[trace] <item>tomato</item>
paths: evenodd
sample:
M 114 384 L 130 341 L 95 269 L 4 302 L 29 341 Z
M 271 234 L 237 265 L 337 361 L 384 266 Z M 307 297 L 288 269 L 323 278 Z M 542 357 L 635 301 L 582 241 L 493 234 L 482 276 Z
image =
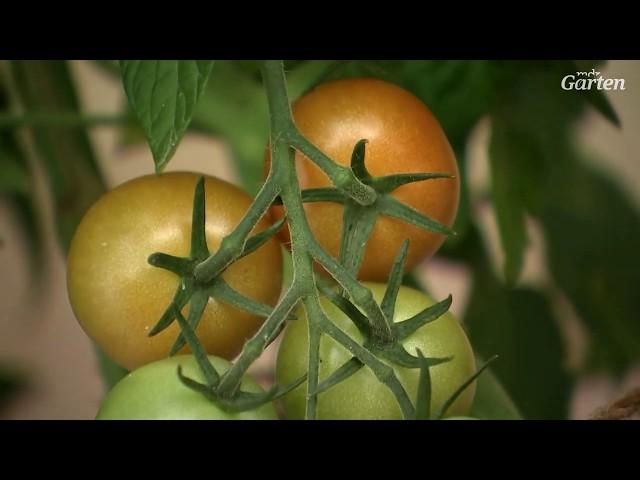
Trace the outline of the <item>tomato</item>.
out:
M 88 211 L 75 232 L 68 257 L 68 291 L 73 310 L 82 328 L 117 363 L 130 370 L 167 356 L 180 330 L 176 322 L 153 338 L 147 335 L 171 302 L 179 283 L 179 277 L 173 273 L 147 263 L 150 253 L 159 252 L 186 257 L 190 252 L 193 194 L 199 174 L 182 172 L 140 177 L 124 184 L 107 193 Z M 197 330 L 198 336 L 209 353 L 229 359 L 238 354 L 246 340 L 255 333 L 265 319 L 210 298 Z M 260 302 L 273 305 L 279 297 L 282 279 L 282 253 L 278 241 L 272 238 L 256 251 L 233 264 L 223 274 L 223 278 L 236 290 Z M 206 236 L 209 249 L 212 253 L 218 248 L 223 237 L 232 231 L 252 202 L 251 197 L 235 186 L 216 178 L 207 177 L 205 181 L 206 209 Z M 258 224 L 256 231 L 265 229 L 269 223 L 265 219 Z M 187 315 L 187 305 L 182 312 Z
M 320 85 L 295 102 L 292 108 L 295 121 L 302 134 L 331 158 L 342 165 L 349 165 L 356 141 L 367 139 L 365 165 L 373 176 L 415 172 L 435 172 L 453 174 L 456 179 L 436 179 L 404 185 L 393 192 L 394 197 L 426 215 L 447 225 L 452 226 L 458 208 L 459 192 L 458 168 L 454 153 L 438 121 L 427 107 L 414 95 L 391 83 L 369 78 L 349 78 Z M 408 237 L 411 241 L 405 269 L 411 269 L 435 252 L 446 238 L 442 235 L 428 232 L 399 220 L 386 217 L 379 217 L 367 246 L 359 278 L 366 280 L 384 281 L 403 241 Z M 305 204 L 310 227 L 322 246 L 334 256 L 338 255 L 341 235 L 343 207 L 336 203 L 321 202 Z M 296 166 L 301 189 L 331 186 L 329 178 L 305 156 L 296 152 Z M 281 230 L 281 240 L 289 246 L 289 234 L 286 228 Z M 280 206 L 273 209 L 274 218 L 281 218 L 284 209 Z M 270 157 L 267 151 L 265 165 L 269 165 Z
M 432 388 L 431 405 L 432 414 L 439 410 L 454 391 L 475 373 L 475 359 L 469 341 L 459 321 L 449 311 L 436 320 L 423 326 L 401 342 L 411 355 L 416 355 L 416 348 L 420 349 L 426 357 L 453 357 L 451 361 L 430 367 Z M 365 366 L 352 376 L 319 395 L 317 417 L 321 419 L 402 419 L 402 413 L 392 392 L 376 378 L 371 370 Z M 308 370 L 308 321 L 304 312 L 300 311 L 297 318 L 287 325 L 277 357 L 276 376 L 278 383 L 287 384 Z M 435 303 L 429 296 L 417 290 L 402 285 L 398 295 L 393 322 L 403 321 Z M 350 353 L 332 339 L 323 334 L 320 349 L 320 382 L 351 358 Z M 287 418 L 298 419 L 305 418 L 306 383 L 287 394 L 282 401 Z M 362 343 L 362 336 L 350 319 L 323 296 L 321 305 L 328 317 L 339 327 L 358 342 Z M 414 404 L 417 397 L 419 370 L 392 365 L 399 379 Z M 463 392 L 446 412 L 447 416 L 458 416 L 467 414 L 474 398 L 475 388 L 474 382 Z M 364 282 L 372 291 L 377 303 L 382 301 L 386 285 Z
M 177 367 L 181 366 L 184 375 L 204 384 L 204 378 L 197 363 L 192 355 L 179 355 L 148 364 L 130 373 L 117 383 L 104 399 L 97 414 L 97 420 L 117 419 L 124 420 L 148 420 L 179 419 L 184 420 L 233 419 L 247 420 L 254 419 L 275 420 L 278 416 L 271 402 L 256 409 L 237 413 L 230 413 L 223 410 L 203 395 L 183 385 L 177 375 Z M 243 391 L 257 393 L 262 391 L 261 387 L 246 374 L 241 387 Z M 220 375 L 229 368 L 229 362 L 217 357 L 209 357 Z

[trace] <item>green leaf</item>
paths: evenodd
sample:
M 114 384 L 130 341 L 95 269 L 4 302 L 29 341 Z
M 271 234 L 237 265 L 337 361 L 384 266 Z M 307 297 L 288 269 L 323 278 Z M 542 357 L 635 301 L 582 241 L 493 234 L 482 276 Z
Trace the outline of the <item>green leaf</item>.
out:
M 60 126 L 32 128 L 35 143 L 36 159 L 43 162 L 53 198 L 54 213 L 59 238 L 64 250 L 67 250 L 74 232 L 83 215 L 105 190 L 97 160 L 92 148 L 86 129 L 80 127 Z M 9 63 L 16 95 L 23 106 L 25 114 L 30 113 L 81 112 L 81 110 L 75 91 L 74 83 L 66 61 L 47 60 L 45 61 L 13 61 Z
M 486 258 L 481 255 L 474 260 L 473 288 L 464 321 L 468 329 L 474 350 L 485 359 L 496 354 L 501 358 L 491 368 L 510 393 L 526 418 L 533 419 L 563 419 L 567 417 L 573 379 L 565 368 L 565 344 L 557 320 L 553 315 L 548 301 L 542 294 L 530 289 L 512 289 L 505 286 L 494 276 Z
M 491 420 L 520 420 L 522 417 L 513 401 L 490 369 L 488 369 L 476 380 L 476 390 L 473 404 L 469 414 L 472 417 Z M 479 359 L 475 362 L 479 364 L 483 362 Z
M 604 92 L 596 89 L 592 89 L 588 90 L 580 90 L 579 93 L 583 95 L 588 102 L 606 118 L 616 126 L 619 127 L 621 126 L 620 120 Z M 576 71 L 590 71 L 592 68 L 601 67 L 604 62 L 600 61 L 574 61 L 575 69 Z
M 605 93 L 603 91 L 595 89 L 591 89 L 589 90 L 579 91 L 585 95 L 587 101 L 606 118 L 617 127 L 621 127 L 621 123 L 618 116 Z
M 222 136 L 230 145 L 234 159 L 234 164 L 242 187 L 251 194 L 256 194 L 263 182 L 263 168 L 265 151 L 269 136 L 269 120 L 267 103 L 263 88 L 260 82 L 245 74 L 234 61 L 216 61 L 216 67 L 212 72 L 193 115 L 192 127 L 202 131 Z
M 207 82 L 214 61 L 158 60 L 121 60 L 120 64 L 122 71 L 124 88 L 130 104 L 141 122 L 152 152 L 157 172 L 161 172 L 171 158 L 191 121 L 195 108 Z
M 9 152 L 3 149 L 0 141 L 0 172 L 3 172 L 0 176 L 0 194 L 28 194 L 29 190 L 29 175 L 25 168 L 12 157 Z
M 460 60 L 433 60 L 429 61 L 405 61 L 397 62 L 396 77 L 401 85 L 416 94 L 433 112 L 441 124 L 451 143 L 457 145 L 463 142 L 482 115 L 488 111 L 492 95 L 492 62 L 477 60 L 470 61 Z
M 568 154 L 565 163 L 556 173 L 558 181 L 563 178 L 570 179 L 570 187 L 549 190 L 548 201 L 541 215 L 550 270 L 556 283 L 568 297 L 591 337 L 591 348 L 588 367 L 611 369 L 620 374 L 640 359 L 640 323 L 637 316 L 640 311 L 640 296 L 637 289 L 640 284 L 640 256 L 637 249 L 640 244 L 640 215 L 614 181 L 578 159 Z
M 524 204 L 520 186 L 522 182 L 520 169 L 518 169 L 519 163 L 514 159 L 521 155 L 527 155 L 527 150 L 521 148 L 510 134 L 505 119 L 493 116 L 492 132 L 489 150 L 491 173 L 491 180 L 492 198 L 502 246 L 505 256 L 504 273 L 507 283 L 512 285 L 516 283 L 523 265 L 524 252 L 527 242 L 524 218 Z

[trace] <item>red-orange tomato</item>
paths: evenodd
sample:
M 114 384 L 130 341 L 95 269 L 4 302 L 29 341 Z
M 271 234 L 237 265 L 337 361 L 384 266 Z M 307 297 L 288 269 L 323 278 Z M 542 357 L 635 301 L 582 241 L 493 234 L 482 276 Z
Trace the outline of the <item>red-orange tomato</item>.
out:
M 409 92 L 388 82 L 369 78 L 349 78 L 321 84 L 293 104 L 294 119 L 302 134 L 331 158 L 340 164 L 349 165 L 354 145 L 361 139 L 367 139 L 365 162 L 370 173 L 375 176 L 417 172 L 439 172 L 454 175 L 456 179 L 435 179 L 402 186 L 393 192 L 393 196 L 430 217 L 451 227 L 457 211 L 459 198 L 459 173 L 454 153 L 438 121 L 425 104 Z M 359 276 L 363 280 L 385 281 L 402 242 L 407 238 L 411 241 L 405 269 L 410 270 L 437 250 L 445 239 L 443 235 L 431 233 L 396 219 L 380 216 L 368 243 Z M 339 203 L 306 203 L 305 208 L 312 231 L 323 247 L 336 257 L 339 251 L 343 208 Z M 296 167 L 301 188 L 331 186 L 329 178 L 305 156 L 296 152 Z M 272 214 L 275 220 L 283 215 L 283 207 L 274 207 Z M 279 235 L 286 245 L 289 241 L 288 230 L 284 227 Z M 265 158 L 267 167 L 271 159 L 268 151 Z
M 176 322 L 153 338 L 147 335 L 171 303 L 180 279 L 171 272 L 150 265 L 147 260 L 150 254 L 159 252 L 186 257 L 190 252 L 193 194 L 199 174 L 183 172 L 144 176 L 121 185 L 102 196 L 85 215 L 75 232 L 69 252 L 67 282 L 71 305 L 81 326 L 112 360 L 130 370 L 166 357 L 180 330 Z M 271 239 L 257 250 L 231 265 L 223 274 L 223 278 L 234 288 L 245 295 L 263 303 L 274 305 L 280 295 L 282 280 L 282 257 L 280 245 L 275 239 Z M 237 355 L 247 339 L 253 335 L 265 319 L 251 315 L 232 306 L 210 298 L 197 329 L 198 337 L 210 354 L 230 359 Z M 236 186 L 214 177 L 205 177 L 206 235 L 209 250 L 214 253 L 222 239 L 233 230 L 251 204 L 252 198 Z M 268 223 L 262 220 L 255 231 L 267 229 Z M 180 353 L 189 352 L 185 346 Z M 188 306 L 182 312 L 187 315 Z

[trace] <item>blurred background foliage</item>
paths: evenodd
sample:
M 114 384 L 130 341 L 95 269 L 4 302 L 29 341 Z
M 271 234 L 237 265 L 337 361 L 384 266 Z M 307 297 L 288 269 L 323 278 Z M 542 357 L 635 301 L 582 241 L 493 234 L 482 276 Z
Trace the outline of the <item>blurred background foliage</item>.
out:
M 564 91 L 559 86 L 563 76 L 604 66 L 600 61 L 305 61 L 284 62 L 292 100 L 322 81 L 351 76 L 374 76 L 399 84 L 421 98 L 438 117 L 457 154 L 463 181 L 461 204 L 455 227 L 459 235 L 448 240 L 437 255 L 466 265 L 472 278 L 470 295 L 463 319 L 479 357 L 500 356 L 480 386 L 476 411 L 480 415 L 511 418 L 519 413 L 526 418 L 567 418 L 571 392 L 579 376 L 598 370 L 620 375 L 640 358 L 640 255 L 640 215 L 618 184 L 594 166 L 575 139 L 576 125 L 587 109 L 595 109 L 616 126 L 619 119 L 602 91 Z M 30 187 L 33 166 L 18 137 L 18 124 L 29 125 L 35 151 L 49 183 L 60 245 L 66 250 L 72 233 L 85 210 L 106 188 L 87 133 L 93 119 L 83 118 L 69 66 L 63 61 L 10 61 L 0 81 L 0 194 L 14 204 L 31 245 L 33 272 L 37 280 L 40 231 Z M 267 104 L 260 78 L 258 61 L 217 61 L 201 83 L 184 129 L 222 138 L 229 144 L 242 187 L 255 194 L 261 183 L 265 143 L 268 137 Z M 492 205 L 500 238 L 502 263 L 495 269 L 472 207 L 466 172 L 469 138 L 481 119 L 490 119 L 489 148 L 490 187 L 479 200 Z M 544 237 L 546 269 L 551 277 L 537 285 L 521 284 L 521 273 L 533 221 Z M 557 305 L 559 297 L 573 309 L 589 339 L 588 353 L 578 364 L 569 365 L 566 329 Z M 121 146 L 145 143 L 150 131 L 125 101 L 118 119 L 102 119 L 118 128 Z M 0 364 L 0 402 L 25 383 L 12 372 L 5 374 Z M 106 384 L 111 384 L 124 373 L 102 356 L 101 363 Z M 121 65 L 114 61 L 98 61 L 97 65 L 111 76 L 121 77 Z M 198 72 L 209 71 L 209 65 L 198 65 Z

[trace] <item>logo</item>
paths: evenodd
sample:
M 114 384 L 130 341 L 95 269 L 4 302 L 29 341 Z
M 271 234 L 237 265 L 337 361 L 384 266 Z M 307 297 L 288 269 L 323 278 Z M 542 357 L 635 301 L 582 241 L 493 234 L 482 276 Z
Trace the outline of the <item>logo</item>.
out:
M 576 72 L 576 74 L 566 75 L 561 82 L 561 88 L 564 90 L 589 90 L 593 89 L 610 91 L 611 90 L 625 90 L 625 79 L 619 78 L 605 78 L 601 76 L 601 72 L 596 71 L 594 67 L 590 72 Z

